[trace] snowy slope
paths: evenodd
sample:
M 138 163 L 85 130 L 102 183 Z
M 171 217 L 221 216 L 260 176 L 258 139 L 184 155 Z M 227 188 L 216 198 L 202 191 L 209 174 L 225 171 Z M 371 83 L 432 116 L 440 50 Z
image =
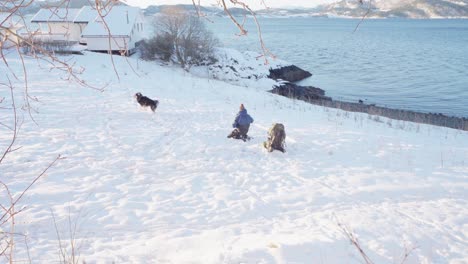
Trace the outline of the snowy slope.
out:
M 280 82 L 267 78 L 270 74 L 270 69 L 277 69 L 288 66 L 291 66 L 292 64 L 279 59 L 269 59 L 265 60 L 263 56 L 257 52 L 247 51 L 242 52 L 228 48 L 216 48 L 214 54 L 215 61 L 213 64 L 206 66 L 195 66 L 190 69 L 190 71 L 193 75 L 222 81 L 241 86 L 250 87 L 256 87 L 267 91 L 271 90 L 274 85 L 278 85 Z
M 406 250 L 413 249 L 405 263 L 468 263 L 468 133 L 444 128 L 394 121 L 319 107 L 265 93 L 263 89 L 254 89 L 196 77 L 177 69 L 129 59 L 135 73 L 123 58 L 114 57 L 120 78 L 118 82 L 107 55 L 89 53 L 75 58 L 78 64 L 87 68 L 82 78 L 94 85 L 108 85 L 103 93 L 61 79 L 62 73 L 37 66 L 36 61 L 28 60 L 31 95 L 40 98 L 35 116 L 38 126 L 26 117 L 16 146 L 23 146 L 0 165 L 0 176 L 17 196 L 59 153 L 66 157 L 48 172 L 27 194 L 21 205 L 27 207 L 16 219 L 16 232 L 27 234 L 32 263 L 53 263 L 59 260 L 59 244 L 51 211 L 55 214 L 62 246 L 69 245 L 69 222 L 76 225 L 76 252 L 88 263 L 362 263 L 361 258 L 337 224 L 344 224 L 358 236 L 361 246 L 375 263 L 400 263 Z M 243 103 L 255 120 L 250 133 L 253 139 L 247 143 L 226 139 L 239 103 Z M 284 122 L 287 135 L 287 153 L 268 153 L 260 146 L 272 122 Z M 160 105 L 155 114 L 140 108 L 131 96 L 137 92 L 159 99 Z M 18 239 L 15 252 L 18 260 L 27 260 L 26 245 Z M 0 126 L 0 148 L 4 148 L 9 138 L 6 128 Z M 19 61 L 9 57 L 9 64 L 17 71 L 21 70 Z M 9 111 L 1 108 L 0 120 L 8 123 Z M 0 87 L 0 96 L 8 102 L 8 90 Z M 0 202 L 6 203 L 5 193 L 0 192 Z M 7 71 L 1 65 L 2 79 Z

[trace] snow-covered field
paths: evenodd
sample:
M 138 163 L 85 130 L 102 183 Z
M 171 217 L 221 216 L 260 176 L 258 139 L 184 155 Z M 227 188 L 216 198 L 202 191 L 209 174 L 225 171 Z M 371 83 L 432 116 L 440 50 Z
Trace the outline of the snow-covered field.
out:
M 404 263 L 468 263 L 468 132 L 395 121 L 320 107 L 266 93 L 264 87 L 242 87 L 192 76 L 179 69 L 114 56 L 120 83 L 117 78 L 109 58 L 105 55 L 89 53 L 74 59 L 87 70 L 81 76 L 92 85 L 108 85 L 102 93 L 62 79 L 63 74 L 33 60 L 27 60 L 30 94 L 41 101 L 33 105 L 39 112 L 33 114 L 38 126 L 22 111 L 25 119 L 16 146 L 23 148 L 9 155 L 0 166 L 0 180 L 8 184 L 14 195 L 18 195 L 59 154 L 65 156 L 27 194 L 20 204 L 27 208 L 16 217 L 16 232 L 27 234 L 27 245 L 21 237 L 16 240 L 16 260 L 28 262 L 27 247 L 33 263 L 57 263 L 60 259 L 59 236 L 61 247 L 70 249 L 70 229 L 75 230 L 76 254 L 88 263 L 363 263 L 362 258 L 338 225 L 343 224 L 358 237 L 360 245 L 374 263 L 401 263 L 406 252 L 410 252 Z M 240 103 L 244 104 L 255 120 L 249 134 L 254 138 L 248 142 L 226 139 Z M 272 122 L 285 123 L 287 138 L 287 153 L 268 153 L 261 145 Z M 133 96 L 136 92 L 159 99 L 160 105 L 155 114 L 138 106 Z M 5 149 L 12 133 L 0 125 L 0 150 Z M 5 97 L 4 106 L 9 104 L 9 88 L 0 85 L 0 98 Z M 0 109 L 0 122 L 11 122 L 11 111 Z M 8 61 L 15 72 L 20 72 L 20 62 L 12 57 Z M 8 72 L 1 63 L 0 79 L 3 83 Z M 7 205 L 6 192 L 1 189 L 0 202 Z M 21 84 L 17 82 L 15 91 L 20 99 Z M 51 213 L 55 215 L 57 229 Z

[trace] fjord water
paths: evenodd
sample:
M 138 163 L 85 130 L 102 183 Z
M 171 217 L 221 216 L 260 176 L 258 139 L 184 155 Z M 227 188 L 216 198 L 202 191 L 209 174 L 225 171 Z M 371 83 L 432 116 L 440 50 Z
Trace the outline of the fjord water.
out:
M 261 18 L 260 23 L 265 45 L 277 56 L 313 73 L 312 77 L 299 83 L 303 85 L 312 85 L 324 89 L 329 96 L 346 101 L 356 102 L 361 99 L 370 104 L 426 112 L 440 113 L 468 118 L 468 20 L 418 20 L 398 19 L 364 20 L 353 34 L 359 20 L 353 19 L 295 18 Z M 238 30 L 229 20 L 219 18 L 208 24 L 210 28 L 226 47 L 231 47 L 241 50 L 261 51 L 255 24 L 251 21 L 246 21 L 246 27 L 250 34 L 246 37 L 235 36 Z

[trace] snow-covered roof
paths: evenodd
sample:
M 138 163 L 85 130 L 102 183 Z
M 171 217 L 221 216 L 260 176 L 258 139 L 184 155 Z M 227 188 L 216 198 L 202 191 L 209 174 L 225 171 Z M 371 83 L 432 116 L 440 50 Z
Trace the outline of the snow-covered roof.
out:
M 53 8 L 41 9 L 34 16 L 31 20 L 31 22 L 35 23 L 42 22 L 73 22 L 76 16 L 77 16 L 81 9 L 71 8 L 59 8 L 51 7 Z
M 87 23 L 93 20 L 97 17 L 98 13 L 94 7 L 88 6 L 84 6 L 80 9 L 72 8 L 56 8 L 40 9 L 38 13 L 32 18 L 31 22 L 64 22 L 83 23 Z
M 83 37 L 104 36 L 108 36 L 109 34 L 113 36 L 129 36 L 133 28 L 135 22 L 140 14 L 140 8 L 136 7 L 124 6 L 114 6 L 108 10 L 103 10 L 102 15 L 104 17 L 97 16 L 94 20 L 90 21 L 88 25 L 84 30 L 82 34 Z
M 10 13 L 2 12 L 0 12 L 0 25 L 4 27 L 11 28 L 17 28 L 22 27 L 21 20 L 21 18 L 17 16 L 10 16 Z
M 78 13 L 74 19 L 73 23 L 87 23 L 91 21 L 97 17 L 98 13 L 95 8 L 94 8 L 90 6 L 83 6 Z

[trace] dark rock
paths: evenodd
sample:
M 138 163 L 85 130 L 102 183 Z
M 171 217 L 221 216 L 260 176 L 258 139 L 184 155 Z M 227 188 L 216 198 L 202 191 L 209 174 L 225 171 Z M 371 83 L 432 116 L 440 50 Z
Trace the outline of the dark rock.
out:
M 331 98 L 325 96 L 325 91 L 319 88 L 311 86 L 300 86 L 292 83 L 286 82 L 278 86 L 274 86 L 270 92 L 276 94 L 284 96 L 289 98 L 293 98 L 306 101 L 315 100 L 331 100 Z
M 237 70 L 232 66 L 228 66 L 233 72 L 237 73 Z
M 271 69 L 269 70 L 270 74 L 269 73 L 268 78 L 272 79 L 277 80 L 281 79 L 290 82 L 295 82 L 300 81 L 313 75 L 310 72 L 303 70 L 298 67 L 294 65 L 290 65 L 292 66 L 287 66 L 276 69 Z

